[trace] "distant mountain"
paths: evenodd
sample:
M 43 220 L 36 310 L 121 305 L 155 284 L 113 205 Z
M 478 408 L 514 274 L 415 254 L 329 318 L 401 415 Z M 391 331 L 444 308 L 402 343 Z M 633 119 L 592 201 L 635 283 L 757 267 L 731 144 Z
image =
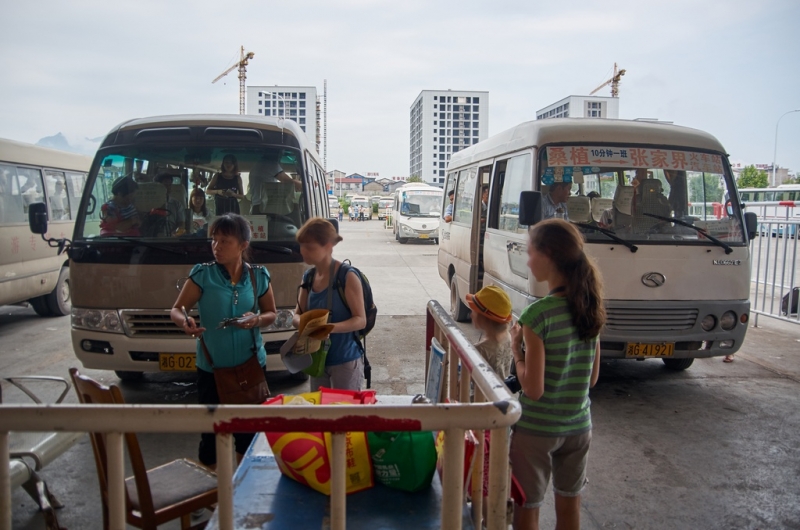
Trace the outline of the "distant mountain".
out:
M 56 135 L 43 138 L 37 141 L 36 145 L 44 147 L 74 152 L 81 152 L 71 147 L 69 143 L 62 133 L 58 132 Z
M 86 138 L 77 141 L 78 145 L 72 145 L 60 131 L 56 135 L 45 137 L 36 142 L 36 145 L 44 147 L 66 151 L 86 155 L 93 155 L 96 151 L 102 137 L 92 139 Z

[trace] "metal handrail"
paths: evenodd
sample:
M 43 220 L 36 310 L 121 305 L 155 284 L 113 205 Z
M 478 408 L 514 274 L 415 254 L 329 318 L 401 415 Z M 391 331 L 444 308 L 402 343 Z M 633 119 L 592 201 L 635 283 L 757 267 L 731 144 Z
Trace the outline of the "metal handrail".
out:
M 800 239 L 800 219 L 783 220 L 778 218 L 766 219 L 759 217 L 757 232 L 759 236 L 751 241 L 751 270 L 753 275 L 751 281 L 754 285 L 754 291 L 752 295 L 751 311 L 755 316 L 752 324 L 758 327 L 758 317 L 761 315 L 800 325 L 800 312 L 782 312 L 781 301 L 784 296 L 789 295 L 789 306 L 791 306 L 793 289 L 800 284 L 800 272 L 797 261 L 798 255 L 798 239 Z
M 332 484 L 345 484 L 345 431 L 445 431 L 442 515 L 441 528 L 454 529 L 462 527 L 464 436 L 467 429 L 491 429 L 488 529 L 495 530 L 505 528 L 506 500 L 508 496 L 508 451 L 509 429 L 522 414 L 519 404 L 438 302 L 432 300 L 428 305 L 426 346 L 434 335 L 440 335 L 448 345 L 449 375 L 445 385 L 459 390 L 463 402 L 432 405 L 352 405 L 267 407 L 256 405 L 32 405 L 0 405 L 0 514 L 0 530 L 11 530 L 11 501 L 8 454 L 8 431 L 34 431 L 99 432 L 108 433 L 109 485 L 109 520 L 111 528 L 125 528 L 124 475 L 122 433 L 188 433 L 213 432 L 217 434 L 219 527 L 223 530 L 233 529 L 232 454 L 232 432 L 265 432 L 320 431 L 333 433 L 332 466 Z M 346 509 L 345 487 L 335 487 L 331 494 L 331 527 L 336 530 L 344 530 Z M 478 396 L 485 396 L 486 402 L 468 403 L 469 380 L 474 381 Z M 482 494 L 473 498 L 480 506 Z

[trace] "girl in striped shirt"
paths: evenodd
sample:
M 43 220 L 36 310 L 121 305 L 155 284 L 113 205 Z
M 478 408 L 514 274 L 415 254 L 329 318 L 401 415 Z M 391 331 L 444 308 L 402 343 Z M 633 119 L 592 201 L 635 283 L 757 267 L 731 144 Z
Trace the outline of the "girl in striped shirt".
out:
M 586 481 L 586 467 L 591 434 L 589 389 L 598 379 L 600 352 L 598 336 L 605 321 L 605 312 L 602 302 L 602 286 L 599 271 L 583 250 L 583 237 L 573 225 L 561 219 L 548 219 L 530 229 L 527 264 L 537 281 L 548 283 L 549 294 L 527 307 L 511 330 L 514 360 L 521 389 L 522 416 L 514 428 L 510 455 L 512 468 L 526 495 L 526 504 L 515 508 L 514 525 L 515 529 L 538 529 L 539 511 L 552 473 L 558 529 L 580 529 L 580 495 Z

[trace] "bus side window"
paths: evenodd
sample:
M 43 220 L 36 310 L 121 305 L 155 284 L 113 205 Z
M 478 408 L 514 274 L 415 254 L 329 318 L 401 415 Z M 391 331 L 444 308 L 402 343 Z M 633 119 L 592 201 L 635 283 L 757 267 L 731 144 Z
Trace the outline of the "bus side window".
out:
M 17 167 L 17 174 L 19 181 L 19 188 L 23 201 L 24 213 L 27 218 L 28 206 L 33 203 L 40 202 L 44 202 L 43 181 L 41 171 L 37 169 Z M 26 221 L 26 218 L 21 221 Z
M 504 173 L 500 175 L 501 163 L 498 163 L 496 170 L 497 175 L 496 180 L 502 186 L 499 193 L 500 199 L 498 225 L 498 229 L 516 233 L 526 233 L 526 228 L 519 224 L 519 198 L 522 191 L 530 190 L 532 165 L 530 152 L 508 159 Z
M 448 174 L 447 180 L 444 191 L 443 197 L 442 214 L 442 218 L 444 218 L 449 204 L 449 195 L 450 191 L 456 189 L 457 177 L 457 172 L 452 172 Z M 395 209 L 397 209 L 397 205 L 395 205 Z
M 480 201 L 480 197 L 475 198 L 476 190 L 477 169 L 475 167 L 460 171 L 457 189 L 455 196 L 453 222 L 464 223 L 470 225 L 472 224 L 472 216 L 475 203 Z

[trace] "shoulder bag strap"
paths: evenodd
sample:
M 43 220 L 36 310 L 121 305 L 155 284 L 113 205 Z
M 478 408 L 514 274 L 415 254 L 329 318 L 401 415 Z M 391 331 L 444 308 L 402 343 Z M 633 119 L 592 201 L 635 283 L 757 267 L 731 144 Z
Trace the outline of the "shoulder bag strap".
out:
M 332 317 L 332 313 L 333 293 L 335 280 L 334 276 L 335 266 L 336 261 L 333 258 L 331 262 L 329 283 L 327 297 L 327 308 L 329 312 L 329 322 Z
M 258 296 L 255 273 L 253 267 L 248 263 L 244 263 L 248 270 L 253 290 L 254 298 L 254 303 L 252 312 L 259 315 Z M 257 334 L 260 333 L 260 328 L 254 325 L 251 329 L 253 336 L 253 344 L 252 348 L 253 354 L 257 356 L 257 350 L 256 346 L 257 342 Z

